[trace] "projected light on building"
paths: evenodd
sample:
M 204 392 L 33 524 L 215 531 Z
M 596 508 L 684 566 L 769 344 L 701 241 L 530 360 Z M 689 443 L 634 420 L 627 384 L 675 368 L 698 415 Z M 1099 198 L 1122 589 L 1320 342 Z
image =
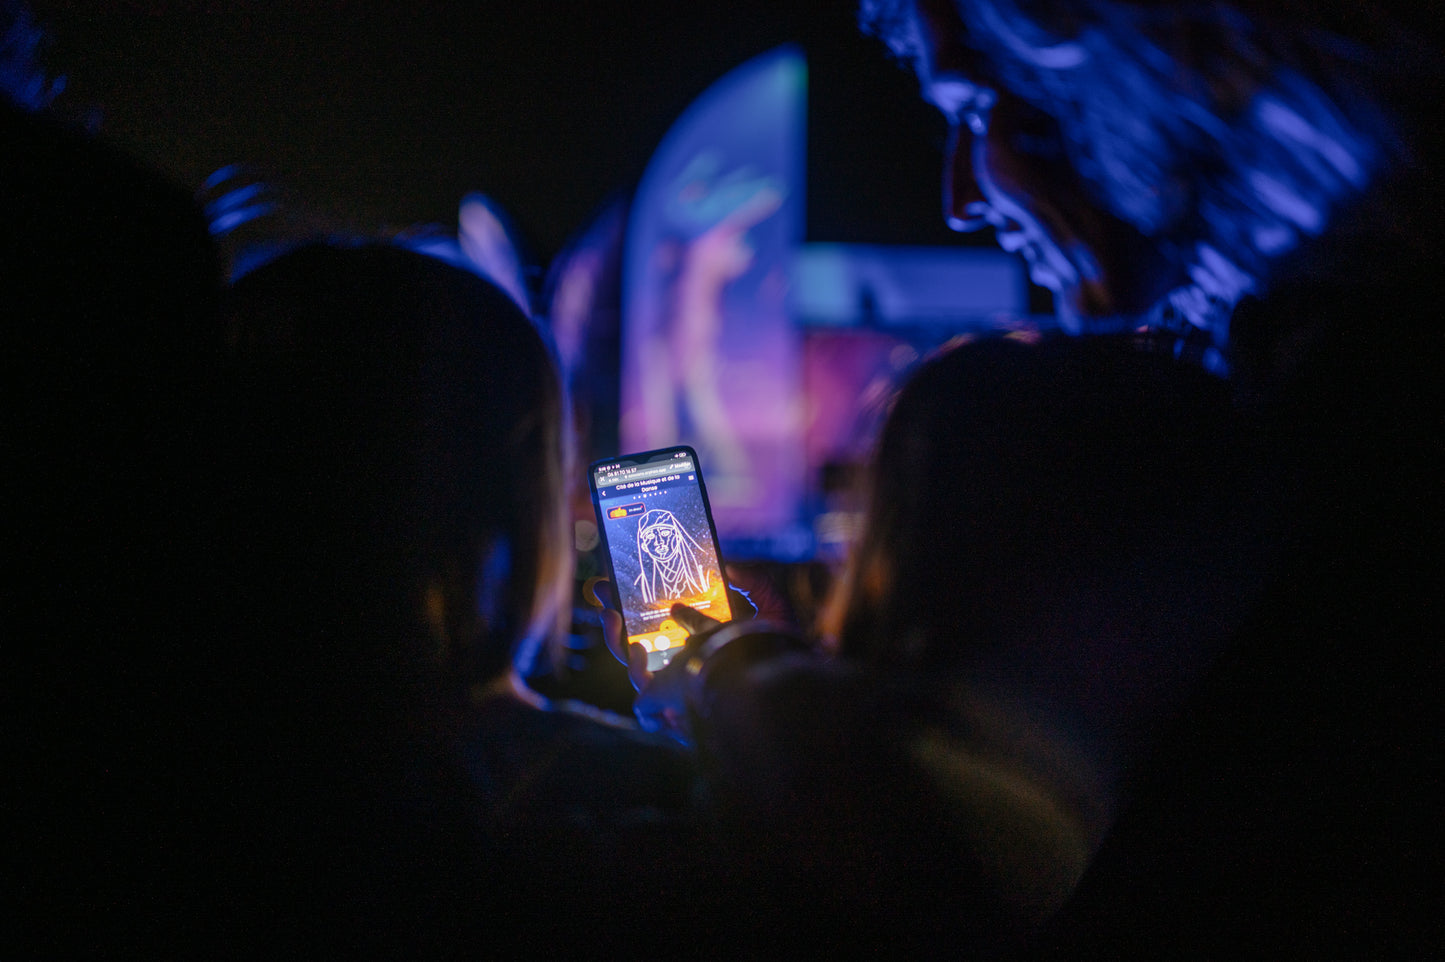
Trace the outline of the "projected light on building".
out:
M 740 66 L 705 91 L 675 123 L 655 153 L 634 195 L 624 247 L 619 439 L 622 450 L 646 450 L 684 442 L 699 450 L 720 535 L 729 556 L 795 559 L 815 554 L 820 539 L 817 517 L 827 509 L 823 479 L 832 463 L 859 460 L 868 446 L 869 424 L 901 375 L 931 348 L 962 332 L 1025 324 L 1027 287 L 1020 261 L 997 250 L 804 243 L 807 70 L 802 51 L 786 45 Z

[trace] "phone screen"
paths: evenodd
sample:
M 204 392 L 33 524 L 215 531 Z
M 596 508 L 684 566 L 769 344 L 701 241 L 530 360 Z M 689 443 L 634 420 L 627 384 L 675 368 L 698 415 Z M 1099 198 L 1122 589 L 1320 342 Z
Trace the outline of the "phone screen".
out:
M 688 632 L 669 615 L 672 604 L 680 602 L 723 622 L 731 617 L 714 527 L 696 454 L 690 447 L 680 446 L 595 462 L 589 470 L 593 500 L 628 638 L 648 650 L 648 667 L 655 672 L 683 647 Z

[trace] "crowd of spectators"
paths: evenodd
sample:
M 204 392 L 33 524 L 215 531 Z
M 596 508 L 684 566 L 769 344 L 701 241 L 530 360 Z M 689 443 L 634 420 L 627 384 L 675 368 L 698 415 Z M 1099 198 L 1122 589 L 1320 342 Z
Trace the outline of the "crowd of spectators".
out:
M 1430 932 L 1439 889 L 1427 826 L 1439 793 L 1431 622 L 1438 603 L 1439 239 L 1438 37 L 1407 9 L 1360 3 L 1158 5 L 1109 0 L 865 2 L 862 17 L 951 121 L 945 217 L 1016 240 L 1036 280 L 1053 287 L 1067 335 L 976 340 L 924 363 L 895 398 L 866 479 L 864 526 L 816 624 L 717 623 L 679 609 L 694 634 L 682 656 L 654 677 L 639 667 L 609 610 L 601 634 L 631 675 L 645 724 L 529 687 L 527 667 L 564 661 L 574 592 L 572 408 L 544 329 L 510 288 L 386 238 L 317 238 L 230 279 L 194 197 L 115 150 L 46 116 L 55 87 L 32 63 L 35 33 L 19 3 L 0 7 L 0 281 L 7 394 L 3 426 L 10 712 L 17 935 L 58 955 L 179 949 L 248 957 L 259 949 L 457 956 L 525 944 L 540 952 L 641 949 L 707 956 L 868 947 L 1035 957 L 1391 953 Z

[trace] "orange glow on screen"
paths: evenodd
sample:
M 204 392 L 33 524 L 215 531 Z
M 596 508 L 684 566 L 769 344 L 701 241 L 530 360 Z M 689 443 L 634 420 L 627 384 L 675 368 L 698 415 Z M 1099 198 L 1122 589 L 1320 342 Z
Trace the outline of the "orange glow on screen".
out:
M 725 583 L 714 573 L 710 579 L 710 585 L 707 591 L 681 596 L 668 601 L 648 610 L 670 610 L 673 603 L 680 603 L 691 607 L 719 621 L 726 622 L 731 618 Z M 633 635 L 630 639 L 642 644 L 647 651 L 661 651 L 682 645 L 688 636 L 688 632 L 669 616 L 654 629 L 648 629 Z

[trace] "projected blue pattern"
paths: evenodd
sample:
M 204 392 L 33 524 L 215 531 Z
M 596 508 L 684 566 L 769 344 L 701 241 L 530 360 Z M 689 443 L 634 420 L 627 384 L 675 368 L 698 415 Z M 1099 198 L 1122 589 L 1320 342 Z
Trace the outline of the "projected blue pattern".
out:
M 47 106 L 64 88 L 64 78 L 49 78 L 41 65 L 39 54 L 44 36 L 23 4 L 0 1 L 0 96 L 27 110 L 37 111 Z
M 212 235 L 218 237 L 231 233 L 242 226 L 274 212 L 277 205 L 267 184 L 252 180 L 252 174 L 243 165 L 231 164 L 216 170 L 203 182 L 198 192 L 204 200 L 203 209 Z
M 1101 0 L 1059 6 L 1073 17 L 1064 38 L 1037 10 L 1006 0 L 957 0 L 954 36 L 938 37 L 939 24 L 921 20 L 911 2 L 865 0 L 861 17 L 899 55 L 914 62 L 926 91 L 946 92 L 929 77 L 938 44 L 957 44 L 979 75 L 950 81 L 954 95 L 968 87 L 963 138 L 984 138 L 989 128 L 988 107 L 998 99 L 991 87 L 1019 98 L 1050 119 L 1055 129 L 1046 136 L 1014 137 L 1008 148 L 1033 157 L 1055 155 L 1078 175 L 1088 202 L 1137 230 L 1177 272 L 1177 285 L 1142 314 L 1060 318 L 1074 330 L 1106 331 L 1146 325 L 1199 327 L 1220 350 L 1228 344 L 1228 319 L 1240 296 L 1265 290 L 1271 262 L 1322 232 L 1344 204 L 1360 195 L 1399 149 L 1392 118 L 1344 81 L 1326 90 L 1287 65 L 1292 59 L 1267 46 L 1279 40 L 1223 4 L 1165 11 Z M 1166 50 L 1156 38 L 1188 36 L 1212 54 L 1186 63 Z M 1340 43 L 1311 37 L 1330 56 L 1342 54 Z M 1217 350 L 1202 360 L 1222 369 Z M 1088 251 L 1065 254 L 1086 263 Z

